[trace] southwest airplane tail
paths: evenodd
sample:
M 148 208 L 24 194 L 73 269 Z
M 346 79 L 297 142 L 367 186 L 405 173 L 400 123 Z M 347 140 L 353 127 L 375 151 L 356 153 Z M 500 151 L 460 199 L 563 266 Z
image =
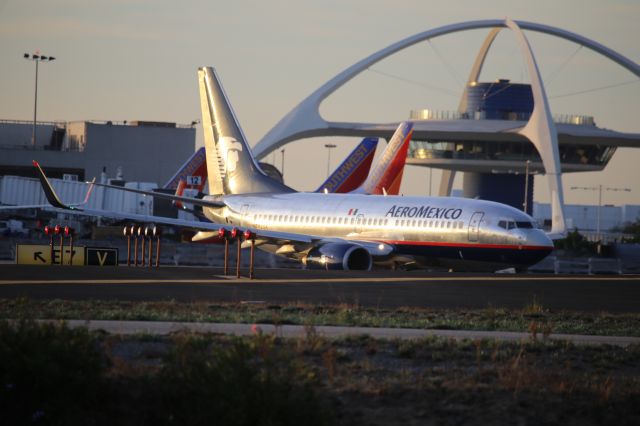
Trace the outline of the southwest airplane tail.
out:
M 185 187 L 188 186 L 202 192 L 206 183 L 207 173 L 207 168 L 205 148 L 201 147 L 191 156 L 165 184 L 162 188 L 167 189 L 178 189 L 181 185 Z M 181 191 L 178 195 L 182 195 Z
M 352 191 L 359 187 L 365 180 L 369 173 L 378 142 L 378 138 L 364 138 L 335 170 L 318 188 L 315 192 L 343 193 L 347 193 Z
M 388 144 L 385 150 L 377 162 L 366 180 L 354 193 L 360 193 L 380 195 L 398 195 L 401 183 L 409 145 L 413 132 L 413 123 L 407 122 L 403 122 L 398 127 Z
M 261 193 L 289 193 L 295 191 L 285 185 L 270 178 L 262 170 L 253 156 L 232 107 L 215 71 L 212 67 L 202 67 L 197 70 L 200 94 L 205 147 L 210 190 L 210 194 L 221 195 Z

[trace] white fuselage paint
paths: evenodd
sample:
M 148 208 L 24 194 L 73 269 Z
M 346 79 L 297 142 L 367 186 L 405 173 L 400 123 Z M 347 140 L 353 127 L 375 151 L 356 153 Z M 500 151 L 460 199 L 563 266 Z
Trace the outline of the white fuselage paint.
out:
M 506 205 L 488 201 L 448 197 L 371 196 L 367 195 L 344 194 L 289 193 L 281 194 L 228 195 L 223 198 L 228 207 L 219 210 L 205 209 L 205 214 L 213 221 L 232 224 L 240 228 L 295 233 L 327 238 L 335 237 L 364 241 L 377 241 L 399 247 L 412 247 L 412 257 L 421 263 L 421 252 L 427 257 L 436 257 L 448 248 L 449 252 L 445 257 L 456 257 L 456 263 L 465 262 L 464 253 L 470 249 L 492 251 L 526 250 L 544 252 L 543 258 L 553 247 L 552 242 L 541 229 L 535 227 L 506 229 L 503 223 L 533 223 L 532 219 L 523 212 Z M 509 260 L 503 257 L 494 259 L 489 255 L 486 262 L 509 266 Z M 462 248 L 452 255 L 451 250 Z

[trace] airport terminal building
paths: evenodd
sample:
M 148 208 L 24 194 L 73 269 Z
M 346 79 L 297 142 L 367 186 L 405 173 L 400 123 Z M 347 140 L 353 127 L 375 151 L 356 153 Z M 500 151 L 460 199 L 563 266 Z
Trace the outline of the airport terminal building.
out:
M 104 171 L 109 178 L 117 177 L 129 181 L 155 182 L 160 185 L 165 183 L 195 150 L 195 123 L 187 125 L 165 122 L 138 121 L 122 122 L 77 121 L 73 122 L 38 122 L 35 128 L 35 145 L 33 140 L 34 128 L 33 122 L 0 120 L 0 176 L 35 177 L 32 161 L 37 160 L 50 177 L 82 181 L 100 177 Z

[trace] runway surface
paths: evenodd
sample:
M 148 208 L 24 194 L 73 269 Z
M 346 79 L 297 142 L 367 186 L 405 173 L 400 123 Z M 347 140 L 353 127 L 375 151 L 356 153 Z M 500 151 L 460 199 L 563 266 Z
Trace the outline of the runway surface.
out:
M 369 307 L 481 308 L 489 307 L 522 308 L 535 302 L 547 309 L 566 310 L 640 313 L 640 276 L 583 276 L 431 273 L 423 271 L 373 271 L 369 272 L 274 269 L 256 270 L 256 279 L 224 277 L 220 268 L 192 267 L 164 267 L 157 269 L 117 267 L 87 267 L 0 265 L 0 298 L 27 297 L 33 299 L 111 299 L 135 301 L 156 300 L 283 303 L 288 302 L 302 302 L 314 304 L 352 304 Z

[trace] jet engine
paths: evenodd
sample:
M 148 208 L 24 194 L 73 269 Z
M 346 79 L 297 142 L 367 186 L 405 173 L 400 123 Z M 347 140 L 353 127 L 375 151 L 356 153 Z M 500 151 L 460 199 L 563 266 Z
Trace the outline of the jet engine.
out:
M 372 266 L 372 258 L 369 252 L 361 246 L 354 244 L 335 242 L 337 243 L 328 243 L 315 247 L 309 251 L 305 259 L 305 263 L 309 268 L 318 269 L 347 270 L 370 270 Z

